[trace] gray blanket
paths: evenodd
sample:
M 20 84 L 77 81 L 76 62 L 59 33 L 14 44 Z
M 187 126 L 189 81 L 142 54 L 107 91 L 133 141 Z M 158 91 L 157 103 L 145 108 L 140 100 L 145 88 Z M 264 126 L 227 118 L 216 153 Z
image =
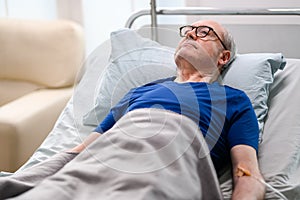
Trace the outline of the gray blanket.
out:
M 44 162 L 8 177 L 0 178 L 0 195 L 1 199 L 9 198 L 14 199 L 49 199 L 53 200 L 80 199 L 152 199 L 209 199 L 216 200 L 222 198 L 217 177 L 204 139 L 197 125 L 188 118 L 172 112 L 156 109 L 138 109 L 127 114 L 118 121 L 113 128 L 101 136 L 85 150 L 76 156 L 75 154 L 61 153 L 54 156 Z

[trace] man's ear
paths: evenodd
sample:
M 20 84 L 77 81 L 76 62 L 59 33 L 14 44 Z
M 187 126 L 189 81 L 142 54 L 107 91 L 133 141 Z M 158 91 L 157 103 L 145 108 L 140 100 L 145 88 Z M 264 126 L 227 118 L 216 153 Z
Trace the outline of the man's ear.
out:
M 220 65 L 223 66 L 227 63 L 229 62 L 231 54 L 229 50 L 224 50 L 220 55 L 220 57 L 218 63 L 220 67 Z

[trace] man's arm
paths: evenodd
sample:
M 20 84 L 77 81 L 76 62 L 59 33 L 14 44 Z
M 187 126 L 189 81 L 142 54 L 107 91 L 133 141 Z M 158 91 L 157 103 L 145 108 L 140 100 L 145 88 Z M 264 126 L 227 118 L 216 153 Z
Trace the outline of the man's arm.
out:
M 233 170 L 234 189 L 233 191 L 232 200 L 237 200 L 235 199 L 242 200 L 258 200 L 264 198 L 265 189 L 265 185 L 261 183 L 258 179 L 264 179 L 260 173 L 255 149 L 247 145 L 235 145 L 231 150 L 231 155 Z

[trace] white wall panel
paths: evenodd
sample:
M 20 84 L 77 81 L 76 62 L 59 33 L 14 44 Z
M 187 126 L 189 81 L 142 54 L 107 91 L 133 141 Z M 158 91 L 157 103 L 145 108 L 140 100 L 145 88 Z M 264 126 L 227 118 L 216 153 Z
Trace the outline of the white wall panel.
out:
M 55 19 L 56 17 L 56 0 L 7 0 L 8 12 L 8 17 L 18 18 L 33 19 Z

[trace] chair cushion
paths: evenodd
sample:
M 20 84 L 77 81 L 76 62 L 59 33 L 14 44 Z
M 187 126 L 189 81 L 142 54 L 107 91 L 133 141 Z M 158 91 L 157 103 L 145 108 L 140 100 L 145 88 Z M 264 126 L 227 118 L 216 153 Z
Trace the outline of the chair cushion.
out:
M 28 82 L 17 81 L 11 80 L 1 80 L 0 78 L 0 106 L 1 106 L 14 100 L 22 96 L 40 88 L 42 87 Z
M 74 22 L 62 20 L 45 21 L 13 19 L 6 19 L 0 19 L 0 31 L 1 29 L 0 40 L 1 47 L 0 56 L 0 79 L 11 79 L 23 81 L 27 81 L 53 88 L 64 87 L 73 84 L 78 70 L 84 58 L 84 45 L 82 28 Z

